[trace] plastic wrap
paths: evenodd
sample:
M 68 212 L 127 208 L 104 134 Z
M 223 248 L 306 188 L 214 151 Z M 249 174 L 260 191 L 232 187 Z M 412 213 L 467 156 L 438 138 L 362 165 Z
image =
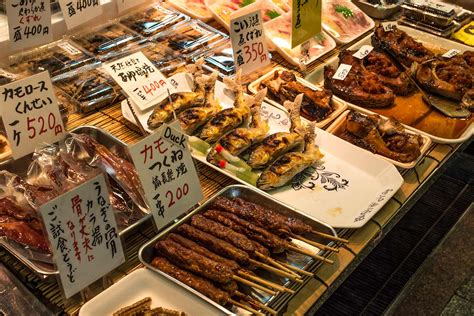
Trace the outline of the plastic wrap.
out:
M 171 58 L 165 54 L 162 47 L 157 44 L 151 43 L 144 48 L 140 51 L 166 76 L 170 76 L 177 72 L 182 71 L 187 63 L 185 59 L 179 57 Z
M 210 71 L 216 71 L 220 72 L 223 76 L 232 76 L 235 72 L 235 67 L 233 55 L 233 51 L 230 43 L 225 44 L 225 45 L 218 48 L 206 57 L 205 58 L 205 63 L 203 67 Z

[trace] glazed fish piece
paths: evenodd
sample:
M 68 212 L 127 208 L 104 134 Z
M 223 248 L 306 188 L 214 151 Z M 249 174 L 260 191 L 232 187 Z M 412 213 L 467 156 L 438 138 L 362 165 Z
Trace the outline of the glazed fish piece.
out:
M 268 123 L 262 119 L 260 111 L 261 111 L 261 104 L 266 96 L 267 90 L 266 88 L 257 93 L 254 98 L 253 103 L 250 109 L 252 117 L 251 123 L 248 128 L 246 127 L 237 128 L 222 137 L 211 150 L 206 159 L 213 164 L 218 165 L 220 160 L 224 158 L 217 151 L 225 150 L 229 154 L 236 157 L 249 148 L 254 144 L 262 141 L 269 130 Z
M 240 78 L 241 76 L 241 71 L 239 71 L 233 80 L 226 77 L 224 79 L 224 83 L 231 89 L 235 96 L 234 105 L 232 108 L 225 109 L 219 112 L 205 124 L 199 136 L 203 140 L 211 144 L 216 142 L 221 136 L 246 122 L 250 116 L 250 108 L 245 99 L 243 89 Z
M 215 97 L 214 89 L 218 74 L 217 72 L 213 72 L 208 78 L 201 77 L 197 78 L 197 84 L 202 84 L 205 88 L 205 103 L 203 106 L 190 108 L 182 112 L 178 115 L 178 119 L 180 123 L 181 128 L 186 134 L 191 135 L 200 127 L 202 126 L 210 119 L 219 111 L 220 107 Z
M 290 132 L 281 132 L 273 134 L 267 137 L 251 151 L 247 162 L 249 166 L 255 169 L 264 168 L 270 164 L 280 156 L 290 151 L 295 150 L 299 151 L 303 150 L 304 140 L 303 136 L 304 130 L 302 126 L 299 112 L 303 96 L 302 93 L 295 98 L 294 102 L 286 101 L 284 104 L 290 114 L 291 125 Z
M 304 152 L 289 152 L 279 157 L 272 165 L 262 172 L 262 173 L 257 181 L 257 187 L 263 190 L 271 190 L 285 185 L 293 179 L 293 177 L 307 168 L 323 157 L 319 149 L 315 144 L 315 136 L 314 124 L 309 124 L 304 135 L 305 144 L 305 148 Z

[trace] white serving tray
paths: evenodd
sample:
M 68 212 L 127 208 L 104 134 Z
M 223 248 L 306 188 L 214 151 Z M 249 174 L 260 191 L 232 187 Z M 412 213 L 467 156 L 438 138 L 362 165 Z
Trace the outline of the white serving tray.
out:
M 186 290 L 174 282 L 152 271 L 145 268 L 141 268 L 126 276 L 115 284 L 86 303 L 82 306 L 79 312 L 79 316 L 102 316 L 111 315 L 120 308 L 130 305 L 146 297 L 150 297 L 152 300 L 151 308 L 162 307 L 184 312 L 188 315 L 223 315 L 224 313 L 215 307 Z
M 395 193 L 403 183 L 403 179 L 393 165 L 367 151 L 352 145 L 337 137 L 316 127 L 316 143 L 325 156 L 315 168 L 304 171 L 307 177 L 284 187 L 269 192 L 259 191 L 263 194 L 268 194 L 291 207 L 303 212 L 336 228 L 357 228 L 363 226 Z M 288 131 L 290 127 L 290 121 L 287 112 L 264 102 L 262 106 L 262 117 L 267 118 L 270 129 L 269 134 Z M 216 98 L 223 108 L 229 108 L 233 106 L 234 95 L 226 87 L 224 83 L 217 81 L 215 89 Z M 207 162 L 206 157 L 198 152 L 193 150 L 193 157 L 212 168 L 243 184 L 248 184 L 230 172 Z M 122 105 L 122 110 L 126 119 L 135 124 L 134 120 L 127 106 Z M 147 120 L 139 117 L 140 121 Z
M 338 98 L 333 98 L 334 111 L 325 119 L 315 124 L 316 127 L 321 128 L 325 127 L 342 113 L 347 107 L 346 102 Z M 263 80 L 265 80 L 273 76 L 275 71 L 291 71 L 283 67 L 276 67 L 269 72 L 253 82 L 248 85 L 249 90 L 252 94 L 256 94 L 259 90 L 258 88 Z M 308 87 L 313 90 L 321 91 L 321 88 L 298 76 L 296 76 L 298 82 Z M 278 102 L 274 101 L 267 97 L 265 100 L 270 104 L 280 109 L 284 110 L 284 106 Z M 302 117 L 303 120 L 307 120 L 306 119 Z
M 405 128 L 405 132 L 416 135 L 420 135 L 422 137 L 423 143 L 420 149 L 421 154 L 417 159 L 411 162 L 407 163 L 400 162 L 378 154 L 374 154 L 398 167 L 405 169 L 409 169 L 414 167 L 423 156 L 426 152 L 432 143 L 430 138 L 417 132 L 413 128 L 403 125 Z M 328 133 L 334 134 L 345 120 L 350 111 L 348 109 L 332 123 L 326 130 Z M 371 114 L 370 111 L 359 111 L 362 113 L 367 114 Z M 386 119 L 386 118 L 380 115 L 380 117 Z

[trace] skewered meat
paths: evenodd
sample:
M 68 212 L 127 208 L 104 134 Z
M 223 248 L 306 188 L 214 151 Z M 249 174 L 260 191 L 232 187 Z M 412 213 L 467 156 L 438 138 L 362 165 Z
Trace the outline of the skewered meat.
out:
M 191 225 L 201 230 L 228 242 L 248 253 L 255 253 L 255 248 L 253 244 L 246 236 L 227 227 L 217 222 L 208 219 L 201 215 L 194 215 L 191 220 Z
M 180 268 L 174 265 L 169 261 L 165 258 L 161 257 L 155 257 L 151 264 L 160 270 L 165 273 L 205 295 L 214 301 L 221 305 L 225 305 L 230 298 L 228 293 L 218 288 L 208 280 Z
M 359 105 L 369 107 L 386 107 L 392 105 L 394 102 L 395 97 L 393 92 L 390 88 L 386 87 L 380 79 L 377 74 L 371 72 L 363 69 L 361 65 L 361 61 L 353 56 L 350 52 L 344 51 L 339 55 L 340 63 L 351 65 L 352 67 L 344 80 L 333 79 L 336 70 L 329 66 L 325 66 L 324 71 L 325 87 L 332 90 L 334 94 L 349 102 Z
M 177 228 L 177 232 L 191 239 L 204 246 L 210 250 L 214 252 L 218 253 L 225 257 L 236 261 L 240 264 L 247 265 L 249 261 L 249 255 L 245 252 L 235 247 L 229 243 L 225 241 L 215 237 L 207 233 L 193 227 L 187 224 L 183 224 Z
M 301 115 L 309 120 L 318 122 L 324 120 L 334 110 L 331 103 L 332 93 L 330 90 L 324 89 L 319 91 L 311 89 L 298 82 L 295 74 L 289 71 L 275 71 L 273 77 L 262 81 L 261 85 L 268 88 L 270 98 L 282 104 L 286 101 L 291 101 L 295 99 L 297 95 L 302 93 L 304 95 L 301 106 Z
M 377 48 L 388 51 L 392 55 L 402 64 L 407 67 L 410 67 L 413 62 L 421 63 L 434 57 L 434 54 L 428 49 L 405 32 L 397 28 L 390 31 L 385 31 L 383 25 L 381 25 L 375 28 L 372 38 L 372 45 Z
M 163 240 L 156 243 L 155 248 L 159 253 L 161 255 L 165 257 L 173 263 L 185 269 L 219 283 L 227 283 L 232 281 L 233 271 L 227 266 L 217 262 L 186 248 L 175 242 L 170 240 Z

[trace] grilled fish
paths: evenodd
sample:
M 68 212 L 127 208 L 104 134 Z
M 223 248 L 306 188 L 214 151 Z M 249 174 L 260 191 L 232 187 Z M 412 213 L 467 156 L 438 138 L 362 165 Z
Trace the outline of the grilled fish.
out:
M 205 103 L 203 106 L 190 108 L 182 112 L 178 115 L 178 119 L 180 123 L 181 128 L 186 134 L 191 135 L 200 127 L 203 125 L 218 112 L 220 107 L 215 97 L 214 89 L 218 74 L 215 72 L 210 75 L 208 78 L 202 77 L 197 78 L 197 84 L 203 85 L 205 90 Z
M 303 150 L 304 142 L 303 134 L 304 132 L 301 121 L 299 111 L 303 97 L 302 93 L 295 98 L 294 102 L 287 101 L 283 104 L 290 114 L 291 125 L 290 132 L 278 132 L 267 137 L 251 151 L 247 162 L 253 169 L 264 168 L 270 164 L 280 156 L 290 151 L 295 150 L 299 151 Z
M 305 148 L 304 152 L 290 152 L 283 155 L 277 159 L 265 170 L 262 173 L 257 181 L 257 187 L 263 190 L 269 190 L 283 186 L 289 182 L 296 175 L 304 170 L 323 157 L 323 156 L 318 147 L 314 144 L 315 138 L 314 124 L 312 122 L 307 128 L 304 136 L 305 144 Z
M 225 76 L 224 81 L 233 92 L 235 96 L 234 107 L 223 110 L 219 112 L 210 120 L 206 123 L 201 132 L 199 137 L 203 140 L 211 144 L 215 142 L 223 135 L 233 129 L 241 125 L 249 119 L 250 115 L 250 108 L 245 99 L 243 89 L 240 78 L 241 71 L 239 71 L 233 80 Z
M 237 128 L 222 137 L 211 150 L 206 159 L 217 166 L 222 157 L 218 152 L 224 150 L 232 156 L 238 156 L 252 145 L 261 141 L 269 131 L 269 127 L 267 121 L 262 120 L 261 113 L 261 104 L 266 96 L 267 90 L 266 88 L 258 92 L 253 99 L 253 103 L 250 109 L 252 117 L 249 127 L 245 127 Z

